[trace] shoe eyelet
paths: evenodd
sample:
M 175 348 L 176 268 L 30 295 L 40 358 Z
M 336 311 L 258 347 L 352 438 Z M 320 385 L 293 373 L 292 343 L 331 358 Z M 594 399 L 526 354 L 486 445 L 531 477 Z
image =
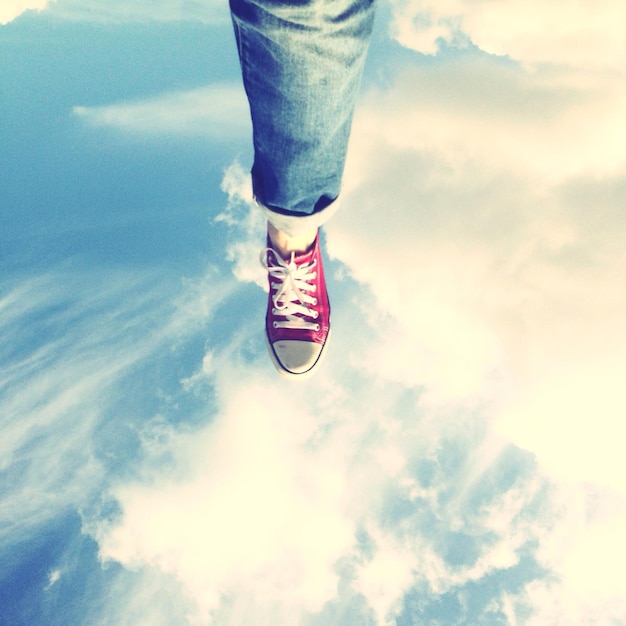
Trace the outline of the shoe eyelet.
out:
M 320 326 L 321 325 L 317 324 L 315 326 L 315 331 L 318 332 L 319 332 L 320 328 Z
M 313 303 L 312 301 L 313 306 L 317 306 L 318 303 L 317 298 L 313 298 Z
M 278 328 L 278 324 L 275 320 L 273 323 L 273 328 L 276 328 L 274 329 Z
M 313 319 L 318 319 L 319 315 L 318 311 L 314 311 L 313 314 Z

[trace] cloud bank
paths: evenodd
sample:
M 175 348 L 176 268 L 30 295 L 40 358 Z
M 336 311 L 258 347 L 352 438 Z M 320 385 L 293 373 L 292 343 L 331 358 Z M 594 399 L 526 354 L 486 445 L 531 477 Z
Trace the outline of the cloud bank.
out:
M 262 318 L 265 302 L 256 250 L 263 245 L 262 219 L 252 204 L 246 170 L 235 163 L 223 173 L 224 208 L 214 226 L 228 229 L 226 264 L 174 289 L 160 276 L 83 274 L 68 291 L 68 274 L 59 272 L 7 290 L 0 303 L 3 360 L 12 366 L 2 370 L 2 470 L 20 486 L 2 497 L 3 528 L 37 528 L 70 507 L 80 512 L 83 533 L 95 539 L 102 564 L 123 566 L 85 623 L 264 625 L 395 624 L 423 621 L 438 624 L 569 626 L 574 623 L 611 624 L 626 620 L 624 591 L 619 574 L 626 552 L 626 469 L 619 445 L 619 421 L 626 411 L 623 395 L 626 297 L 620 287 L 626 266 L 623 208 L 626 204 L 623 76 L 601 45 L 615 46 L 609 26 L 605 44 L 594 34 L 599 23 L 579 17 L 550 43 L 546 33 L 525 32 L 517 4 L 505 3 L 510 13 L 484 11 L 485 3 L 395 5 L 394 29 L 405 46 L 432 52 L 438 35 L 460 46 L 469 39 L 484 51 L 508 55 L 504 60 L 468 48 L 400 69 L 385 89 L 370 84 L 358 110 L 346 173 L 343 208 L 326 228 L 335 336 L 322 372 L 298 388 L 275 377 L 263 347 Z M 240 96 L 226 84 L 139 102 L 73 110 L 86 123 L 145 139 L 164 136 L 213 136 L 218 122 L 230 121 L 229 134 L 241 131 L 229 107 Z M 66 569 L 55 563 L 44 580 L 51 591 L 63 584 Z M 566 38 L 590 28 L 578 53 L 567 55 Z
M 615 487 L 623 486 L 614 469 L 622 464 L 611 435 L 618 415 L 626 409 L 617 381 L 622 377 L 626 336 L 619 320 L 626 312 L 626 299 L 615 286 L 626 266 L 626 249 L 620 234 L 623 227 L 625 144 L 610 141 L 613 132 L 621 136 L 626 109 L 618 80 L 567 88 L 540 72 L 529 74 L 515 66 L 481 58 L 446 61 L 400 75 L 391 93 L 371 92 L 357 117 L 346 184 L 345 210 L 329 226 L 329 251 L 347 264 L 355 278 L 371 287 L 381 308 L 391 315 L 389 344 L 370 356 L 368 368 L 406 384 L 419 380 L 445 397 L 476 394 L 492 398 L 511 393 L 500 424 L 517 442 L 533 448 L 555 469 L 560 458 L 579 479 L 582 471 Z M 575 451 L 588 436 L 595 444 L 582 461 Z
M 356 228 L 350 204 L 328 226 L 328 245 L 345 260 L 334 268 L 335 337 L 324 371 L 298 391 L 258 364 L 265 357 L 255 329 L 245 328 L 228 348 L 207 351 L 202 367 L 184 384 L 189 391 L 212 387 L 218 404 L 212 423 L 189 433 L 155 423 L 146 430 L 144 476 L 113 488 L 122 516 L 95 528 L 102 556 L 143 571 L 171 574 L 194 604 L 190 624 L 324 623 L 348 615 L 357 623 L 394 624 L 405 616 L 438 615 L 433 623 L 514 624 L 527 615 L 531 624 L 606 623 L 623 618 L 623 591 L 615 576 L 626 543 L 616 531 L 626 520 L 622 473 L 593 472 L 596 451 L 590 445 L 594 425 L 611 417 L 598 412 L 582 427 L 589 441 L 575 471 L 570 454 L 580 442 L 545 432 L 545 424 L 568 416 L 539 395 L 536 407 L 543 430 L 524 442 L 532 455 L 510 445 L 532 414 L 512 419 L 512 431 L 503 428 L 504 417 L 528 391 L 536 367 L 543 374 L 561 366 L 560 345 L 546 345 L 545 354 L 533 349 L 533 367 L 527 370 L 525 346 L 510 350 L 505 323 L 494 324 L 495 312 L 473 305 L 475 283 L 465 287 L 458 325 L 448 326 L 449 289 L 459 288 L 474 272 L 456 278 L 441 244 L 446 228 L 436 219 L 429 268 L 444 265 L 443 279 L 416 285 L 419 296 L 411 297 L 413 274 L 393 269 L 416 252 L 411 237 L 420 236 L 407 218 L 416 216 L 408 210 L 383 229 L 369 212 L 362 228 Z M 231 251 L 258 247 L 257 216 L 243 170 L 234 164 L 223 181 L 230 200 L 220 220 L 231 228 Z M 506 318 L 517 298 L 497 297 L 498 281 L 484 282 L 500 265 L 492 262 L 477 275 Z M 363 276 L 357 275 L 358 247 L 348 235 L 385 251 Z M 240 280 L 256 282 L 259 273 L 253 255 L 240 254 L 233 268 Z M 531 348 L 548 340 L 541 316 L 525 335 Z M 457 242 L 472 252 L 475 232 L 470 228 Z M 483 328 L 468 349 L 461 333 Z M 528 236 L 527 230 L 511 233 L 513 242 Z M 494 245 L 480 237 L 486 258 Z M 500 593 L 488 587 L 495 580 L 503 580 Z M 170 461 L 165 470 L 159 462 L 165 451 Z M 359 197 L 356 182 L 346 197 Z M 587 568 L 591 555 L 595 568 L 591 577 Z M 385 292 L 375 279 L 385 275 Z M 447 353 L 457 349 L 459 364 Z M 400 309 L 394 292 L 404 295 Z M 433 367 L 439 358 L 450 365 Z M 446 256 L 434 253 L 440 244 Z
M 567 0 L 559 0 L 548 5 L 538 1 L 526 2 L 511 0 L 495 3 L 484 0 L 447 0 L 440 2 L 425 0 L 392 0 L 393 14 L 392 30 L 396 39 L 404 46 L 428 54 L 434 54 L 442 41 L 454 45 L 471 42 L 489 54 L 507 56 L 526 65 L 554 64 L 589 70 L 622 71 L 626 60 L 626 44 L 620 27 L 626 17 L 626 7 L 618 0 L 603 0 L 599 3 L 589 0 L 574 3 Z
M 515 63 L 470 52 L 401 70 L 389 90 L 369 89 L 356 115 L 341 212 L 327 226 L 329 254 L 334 258 L 334 348 L 320 376 L 297 393 L 256 368 L 248 331 L 226 352 L 210 350 L 189 385 L 211 384 L 219 401 L 212 425 L 191 434 L 172 432 L 166 447 L 175 453 L 175 474 L 158 470 L 112 491 L 123 512 L 115 522 L 97 527 L 102 557 L 133 567 L 155 568 L 174 576 L 194 601 L 197 623 L 325 623 L 324 615 L 350 614 L 386 626 L 407 615 L 439 615 L 439 623 L 505 623 L 564 624 L 623 619 L 623 590 L 612 582 L 626 544 L 615 530 L 626 521 L 624 465 L 614 434 L 618 418 L 626 408 L 617 382 L 623 378 L 625 296 L 615 288 L 626 266 L 622 237 L 624 194 L 623 94 L 618 80 L 609 74 L 551 67 L 529 70 Z M 244 171 L 236 164 L 225 174 L 223 187 L 231 199 L 220 218 L 232 231 L 228 254 L 239 281 L 260 282 L 256 256 L 259 226 Z M 510 586 L 477 599 L 492 580 L 508 580 Z M 584 567 L 592 555 L 594 577 Z
M 41 11 L 48 6 L 48 0 L 5 0 L 0 7 L 0 25 L 7 24 L 26 11 L 31 10 Z

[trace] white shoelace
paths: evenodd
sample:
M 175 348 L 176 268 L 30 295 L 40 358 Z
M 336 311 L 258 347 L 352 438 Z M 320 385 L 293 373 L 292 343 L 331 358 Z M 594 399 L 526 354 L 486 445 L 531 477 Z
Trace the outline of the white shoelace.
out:
M 261 251 L 261 263 L 269 273 L 272 292 L 273 314 L 285 318 L 284 321 L 274 321 L 274 328 L 286 328 L 319 331 L 319 325 L 304 318 L 318 319 L 318 312 L 306 305 L 317 306 L 317 299 L 308 292 L 316 292 L 316 286 L 307 282 L 315 279 L 317 274 L 314 270 L 316 263 L 314 258 L 310 263 L 295 264 L 295 253 L 292 253 L 290 261 L 286 263 L 272 248 L 267 248 Z M 267 259 L 269 251 L 273 254 L 275 261 L 278 265 L 269 265 Z

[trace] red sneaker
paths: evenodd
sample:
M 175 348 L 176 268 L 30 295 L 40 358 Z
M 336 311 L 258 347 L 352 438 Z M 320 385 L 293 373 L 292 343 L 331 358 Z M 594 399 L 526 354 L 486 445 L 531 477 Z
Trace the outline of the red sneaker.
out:
M 324 353 L 330 331 L 330 307 L 326 287 L 318 235 L 311 250 L 297 256 L 293 252 L 288 262 L 272 248 L 268 237 L 268 247 L 261 252 L 261 262 L 268 272 L 269 292 L 266 319 L 266 336 L 269 352 L 273 362 L 280 373 L 290 377 L 305 377 L 319 364 Z

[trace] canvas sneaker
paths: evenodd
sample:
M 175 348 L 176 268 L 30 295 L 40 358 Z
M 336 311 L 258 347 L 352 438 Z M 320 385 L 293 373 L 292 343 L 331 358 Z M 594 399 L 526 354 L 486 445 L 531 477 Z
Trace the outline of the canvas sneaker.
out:
M 269 293 L 266 320 L 266 336 L 269 352 L 273 362 L 280 373 L 292 378 L 302 378 L 311 373 L 320 362 L 326 347 L 330 331 L 330 308 L 325 281 L 318 233 L 312 248 L 309 252 L 297 255 L 293 252 L 289 259 L 283 259 L 281 255 L 272 248 L 268 237 L 267 247 L 261 251 L 261 262 L 268 272 Z

